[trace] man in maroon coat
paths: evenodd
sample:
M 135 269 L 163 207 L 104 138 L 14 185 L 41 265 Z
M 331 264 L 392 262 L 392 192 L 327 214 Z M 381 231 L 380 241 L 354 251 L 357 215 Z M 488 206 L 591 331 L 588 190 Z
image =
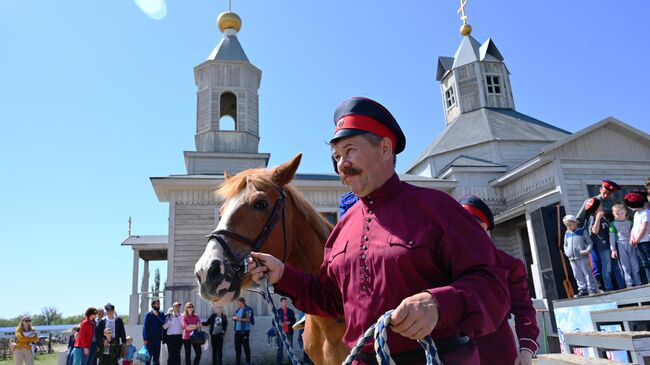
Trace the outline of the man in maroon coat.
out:
M 536 320 L 536 313 L 531 300 L 527 285 L 527 272 L 523 262 L 500 250 L 497 250 L 499 266 L 508 271 L 508 282 L 511 304 L 509 312 L 514 315 L 515 327 L 519 344 L 519 353 L 517 353 L 511 328 L 506 317 L 496 332 L 474 339 L 478 346 L 482 365 L 497 364 L 531 365 L 532 359 L 539 347 L 536 341 L 539 331 Z M 491 210 L 480 198 L 472 195 L 466 195 L 459 200 L 460 204 L 476 218 L 485 231 L 491 231 L 494 227 L 494 219 Z
M 391 355 L 397 364 L 424 364 L 424 354 L 415 339 L 431 335 L 436 344 L 441 361 L 445 364 L 479 364 L 477 346 L 467 338 L 490 334 L 501 325 L 510 307 L 506 278 L 507 272 L 497 267 L 497 255 L 493 244 L 474 218 L 446 193 L 401 182 L 394 169 L 395 156 L 405 148 L 405 137 L 396 121 L 387 109 L 371 99 L 356 97 L 348 100 L 338 107 L 334 115 L 335 133 L 330 142 L 337 170 L 342 180 L 360 199 L 337 224 L 326 243 L 323 262 L 319 274 L 304 274 L 266 254 L 252 253 L 263 264 L 250 270 L 254 280 L 259 280 L 267 272 L 276 291 L 292 298 L 295 306 L 306 313 L 346 319 L 346 331 L 342 340 L 351 348 L 367 328 L 389 309 L 394 309 L 388 341 Z M 362 364 L 371 364 L 375 362 L 373 344 L 367 343 L 356 362 Z

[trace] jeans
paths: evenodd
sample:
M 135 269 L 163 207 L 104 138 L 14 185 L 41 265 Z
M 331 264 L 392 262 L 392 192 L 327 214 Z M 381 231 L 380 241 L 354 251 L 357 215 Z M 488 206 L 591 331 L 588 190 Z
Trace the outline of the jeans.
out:
M 650 282 L 650 241 L 646 241 L 638 243 L 637 248 L 638 255 L 641 263 L 644 267 L 646 275 L 646 279 Z
M 276 357 L 276 363 L 277 365 L 281 365 L 283 362 L 283 360 L 284 344 L 280 335 L 276 335 L 277 352 Z M 293 347 L 293 333 L 289 334 L 285 334 L 291 346 L 292 351 L 294 350 Z
M 88 356 L 84 354 L 84 349 L 82 348 L 74 348 L 73 353 L 73 364 L 76 365 L 82 365 L 87 364 L 88 358 Z
M 67 352 L 66 361 L 66 365 L 73 365 L 74 359 L 74 347 L 69 347 Z
M 211 337 L 211 341 L 213 361 L 213 365 L 221 365 L 223 364 L 222 360 L 223 356 L 223 344 L 224 334 L 212 334 Z
M 159 357 L 160 359 L 161 339 L 157 339 L 151 340 L 152 339 L 148 340 L 148 345 L 145 345 L 148 351 L 151 356 L 151 360 L 149 361 L 144 364 L 148 365 L 152 362 L 150 361 L 153 360 L 153 365 L 158 365 L 160 364 Z
M 241 351 L 243 346 L 246 360 L 246 364 L 249 365 L 251 357 L 250 352 L 249 337 L 250 331 L 235 331 L 235 341 L 236 361 L 236 365 L 241 365 Z
M 601 268 L 600 272 L 606 290 L 608 291 L 613 290 L 612 280 L 611 279 L 612 269 L 611 254 L 611 250 L 608 249 L 598 250 L 598 255 L 600 260 Z
M 181 333 L 176 335 L 168 335 L 166 340 L 168 352 L 168 365 L 181 365 L 181 359 L 182 337 Z
M 202 352 L 201 345 L 197 344 L 193 344 L 188 340 L 183 340 L 183 345 L 185 352 L 185 364 L 187 365 L 191 365 L 191 351 L 193 347 L 195 354 L 193 365 L 199 365 L 202 354 Z
M 90 348 L 86 363 L 88 365 L 97 365 L 97 360 L 98 362 L 97 355 L 97 343 L 93 342 Z
M 626 283 L 623 274 L 623 270 L 620 263 L 619 259 L 611 259 L 612 274 L 613 274 L 615 281 L 615 282 L 617 289 L 622 289 L 626 288 Z

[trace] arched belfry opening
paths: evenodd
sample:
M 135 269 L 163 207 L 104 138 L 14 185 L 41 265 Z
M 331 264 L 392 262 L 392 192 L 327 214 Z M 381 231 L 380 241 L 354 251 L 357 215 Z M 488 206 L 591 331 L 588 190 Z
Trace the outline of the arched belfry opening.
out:
M 234 93 L 228 92 L 224 92 L 220 98 L 219 128 L 221 130 L 236 130 L 237 124 L 237 99 Z

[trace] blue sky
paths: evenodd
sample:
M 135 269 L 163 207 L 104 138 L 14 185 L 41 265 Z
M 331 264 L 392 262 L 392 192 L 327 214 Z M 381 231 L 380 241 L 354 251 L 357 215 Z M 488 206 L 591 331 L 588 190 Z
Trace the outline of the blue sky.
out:
M 185 173 L 182 150 L 194 150 L 196 99 L 192 67 L 204 61 L 221 37 L 214 20 L 227 6 L 227 0 L 167 1 L 165 10 L 148 15 L 133 1 L 104 1 L 0 0 L 0 190 L 3 194 L 0 222 L 1 271 L 0 290 L 7 299 L 0 304 L 0 317 L 10 317 L 53 305 L 68 315 L 79 313 L 88 306 L 113 301 L 119 312 L 127 313 L 131 282 L 132 251 L 119 245 L 127 236 L 127 217 L 133 216 L 135 234 L 167 234 L 168 206 L 157 201 L 148 177 Z M 398 171 L 403 171 L 444 128 L 440 90 L 435 78 L 437 56 L 452 56 L 461 41 L 456 1 L 360 1 L 234 0 L 232 9 L 244 19 L 239 38 L 251 62 L 263 71 L 260 92 L 260 152 L 271 152 L 271 166 L 304 152 L 301 172 L 331 172 L 328 149 L 324 143 L 332 131 L 331 115 L 338 104 L 354 94 L 378 99 L 392 111 L 407 135 L 407 149 L 399 156 Z M 649 31 L 642 18 L 650 11 L 647 1 L 624 5 L 607 1 L 470 1 L 467 10 L 474 37 L 481 42 L 492 36 L 510 70 L 516 110 L 574 132 L 611 115 L 646 132 L 650 132 L 647 114 L 650 79 L 647 67 Z

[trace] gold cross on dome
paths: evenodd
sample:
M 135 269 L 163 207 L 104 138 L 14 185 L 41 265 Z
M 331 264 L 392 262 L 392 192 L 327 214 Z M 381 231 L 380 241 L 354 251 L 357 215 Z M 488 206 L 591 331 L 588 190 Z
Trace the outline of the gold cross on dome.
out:
M 460 7 L 457 12 L 457 13 L 461 14 L 461 16 L 460 18 L 463 22 L 463 24 L 467 24 L 466 20 L 467 18 L 466 14 L 465 13 L 465 7 L 467 3 L 468 0 L 460 0 Z

